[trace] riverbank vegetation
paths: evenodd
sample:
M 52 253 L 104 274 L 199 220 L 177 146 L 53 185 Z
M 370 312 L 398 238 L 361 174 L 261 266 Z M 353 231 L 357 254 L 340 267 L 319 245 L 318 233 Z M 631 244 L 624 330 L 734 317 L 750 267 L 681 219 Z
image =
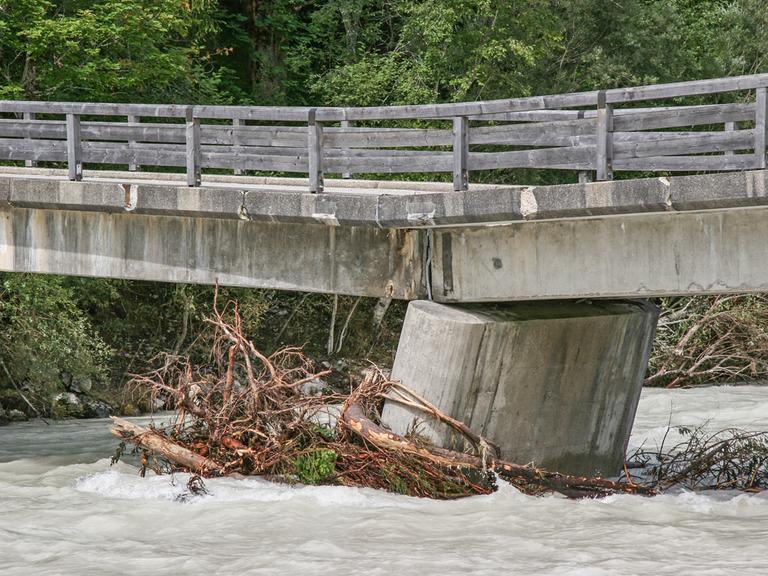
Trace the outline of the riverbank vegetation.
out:
M 662 309 L 645 384 L 652 386 L 676 387 L 727 383 L 764 382 L 768 377 L 768 297 L 764 294 L 747 295 L 726 295 L 703 297 L 683 297 L 660 299 L 659 304 Z
M 410 104 L 513 97 L 768 71 L 768 14 L 761 0 L 501 0 L 267 0 L 0 0 L 0 99 L 282 105 L 351 105 Z M 200 360 L 211 344 L 198 338 L 204 315 L 214 301 L 211 287 L 1 274 L 0 290 L 0 422 L 8 410 L 54 417 L 103 415 L 105 410 L 128 414 L 153 408 L 143 396 L 122 390 L 130 374 L 148 370 L 147 360 L 163 352 Z M 305 344 L 304 355 L 355 374 L 370 360 L 386 366 L 391 360 L 404 311 L 403 303 L 343 297 L 222 289 L 222 298 L 238 297 L 247 332 L 268 355 L 286 343 Z M 647 384 L 681 386 L 762 379 L 766 376 L 765 299 L 758 296 L 666 300 Z M 507 183 L 548 183 L 577 177 L 560 172 L 511 170 L 493 176 Z

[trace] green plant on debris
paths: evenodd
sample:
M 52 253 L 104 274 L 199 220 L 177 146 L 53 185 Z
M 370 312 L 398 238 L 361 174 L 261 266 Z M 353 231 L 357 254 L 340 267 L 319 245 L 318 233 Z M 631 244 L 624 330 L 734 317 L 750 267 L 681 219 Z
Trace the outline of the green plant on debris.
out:
M 333 476 L 336 472 L 336 463 L 338 456 L 334 450 L 328 449 L 317 449 L 297 457 L 295 461 L 295 465 L 296 473 L 302 483 L 309 484 L 320 484 Z

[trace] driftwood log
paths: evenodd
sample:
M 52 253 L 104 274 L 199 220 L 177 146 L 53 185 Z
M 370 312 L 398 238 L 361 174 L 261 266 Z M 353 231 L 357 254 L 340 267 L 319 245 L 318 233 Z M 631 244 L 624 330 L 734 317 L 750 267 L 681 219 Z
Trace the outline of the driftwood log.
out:
M 597 477 L 574 476 L 516 464 L 493 458 L 484 462 L 481 457 L 428 445 L 420 446 L 379 426 L 368 418 L 360 404 L 350 404 L 342 414 L 342 420 L 349 429 L 376 446 L 390 450 L 398 450 L 428 459 L 441 466 L 466 467 L 481 470 L 491 469 L 504 479 L 516 485 L 537 486 L 543 491 L 554 491 L 573 498 L 598 497 L 621 493 L 651 495 L 655 493 L 653 489 L 641 485 L 613 481 Z
M 212 475 L 217 475 L 223 466 L 210 459 L 179 445 L 151 429 L 145 428 L 123 419 L 116 417 L 112 417 L 113 423 L 111 433 L 123 441 L 128 442 L 145 449 L 195 473 L 207 476 Z

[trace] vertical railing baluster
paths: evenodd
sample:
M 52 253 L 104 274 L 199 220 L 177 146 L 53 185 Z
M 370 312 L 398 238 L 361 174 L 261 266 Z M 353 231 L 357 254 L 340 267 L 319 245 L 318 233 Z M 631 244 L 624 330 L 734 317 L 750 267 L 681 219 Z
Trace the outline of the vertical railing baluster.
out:
M 128 115 L 127 120 L 129 124 L 140 123 L 140 117 L 133 115 Z M 128 169 L 130 171 L 138 171 L 139 167 L 138 163 L 134 162 L 129 162 Z M 137 143 L 134 139 L 128 141 L 129 148 L 135 148 Z
M 596 181 L 613 180 L 613 105 L 606 103 L 606 95 L 605 91 L 598 91 L 597 114 L 597 126 L 596 131 L 597 135 L 596 150 Z
M 736 122 L 730 121 L 724 123 L 724 132 L 733 132 L 737 129 Z M 728 150 L 723 153 L 724 156 L 732 156 L 736 153 L 732 150 Z
M 766 169 L 766 135 L 768 112 L 768 100 L 766 87 L 756 88 L 755 136 L 754 141 L 755 169 Z
M 323 131 L 322 122 L 316 121 L 316 109 L 310 109 L 308 115 L 308 165 L 309 189 L 311 193 L 322 193 L 324 188 L 323 159 Z
M 240 143 L 239 137 L 239 133 L 237 130 L 233 130 L 233 148 L 235 152 L 235 157 L 238 158 L 241 150 L 239 145 Z M 244 120 L 237 118 L 233 118 L 232 123 L 233 127 L 239 127 L 245 125 Z M 234 168 L 234 175 L 244 175 L 244 170 L 240 168 Z
M 467 116 L 462 116 L 453 118 L 453 185 L 455 191 L 467 191 L 469 179 L 468 174 L 469 138 L 468 139 L 469 123 Z
M 77 181 L 82 180 L 83 173 L 82 154 L 81 127 L 80 116 L 76 114 L 68 113 L 66 117 L 67 150 L 68 176 L 69 180 Z
M 34 121 L 36 117 L 36 114 L 31 112 L 23 112 L 23 119 L 26 121 Z M 33 167 L 37 166 L 37 162 L 34 160 L 25 160 L 25 167 Z M 32 137 L 25 139 L 27 144 L 30 144 L 30 149 L 33 149 L 32 142 Z
M 186 110 L 186 166 L 187 184 L 192 187 L 201 185 L 201 133 L 200 120 L 194 116 L 194 108 L 190 105 Z
M 340 122 L 340 126 L 342 129 L 350 128 L 354 125 L 352 122 L 347 120 L 343 120 Z M 352 175 L 350 172 L 345 172 L 341 174 L 342 179 L 350 179 Z M 349 148 L 342 148 L 342 155 L 345 156 L 349 152 Z
M 140 166 L 135 162 L 128 162 L 128 172 L 137 172 Z M 129 113 L 128 118 L 128 124 L 138 124 L 140 120 L 139 116 L 135 116 Z M 136 148 L 136 140 L 130 139 L 128 142 L 128 148 Z

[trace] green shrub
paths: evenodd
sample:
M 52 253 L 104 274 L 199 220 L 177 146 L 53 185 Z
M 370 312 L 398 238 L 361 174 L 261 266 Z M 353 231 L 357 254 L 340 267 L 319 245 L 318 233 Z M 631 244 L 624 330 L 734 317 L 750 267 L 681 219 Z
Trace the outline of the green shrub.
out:
M 67 279 L 56 276 L 43 276 L 27 274 L 0 274 L 0 357 L 16 383 L 24 385 L 43 410 L 47 411 L 46 398 L 63 388 L 59 374 L 66 373 L 75 379 L 90 379 L 102 381 L 106 378 L 107 367 L 112 351 L 95 331 L 89 318 L 78 305 L 76 291 Z M 4 370 L 0 374 L 0 388 L 7 381 L 7 375 Z

